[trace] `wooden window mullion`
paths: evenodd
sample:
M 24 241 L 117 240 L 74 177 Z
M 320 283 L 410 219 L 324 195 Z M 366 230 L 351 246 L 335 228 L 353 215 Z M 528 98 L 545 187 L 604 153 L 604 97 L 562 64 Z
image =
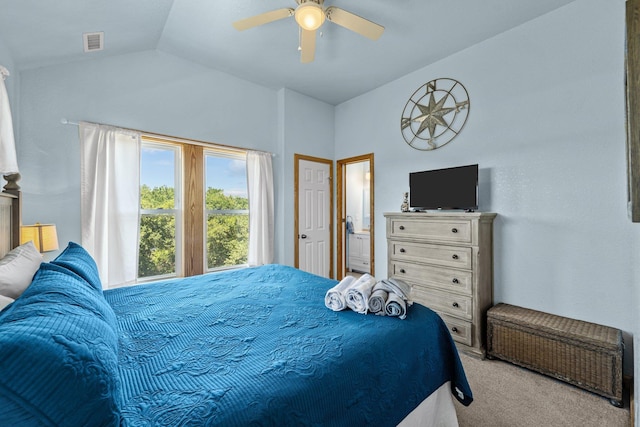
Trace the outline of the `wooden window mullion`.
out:
M 192 276 L 204 273 L 204 240 L 205 236 L 204 227 L 204 161 L 203 146 L 184 144 L 183 149 L 184 193 L 184 227 L 183 240 L 184 255 L 183 268 L 184 276 Z

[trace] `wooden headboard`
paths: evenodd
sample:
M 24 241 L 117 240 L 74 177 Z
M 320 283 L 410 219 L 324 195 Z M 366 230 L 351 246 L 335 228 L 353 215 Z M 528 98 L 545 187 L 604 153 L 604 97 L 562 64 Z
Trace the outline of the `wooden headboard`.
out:
M 17 182 L 20 178 L 19 174 L 4 175 L 4 178 L 7 182 L 2 192 L 0 192 L 0 257 L 2 257 L 8 252 L 20 244 L 21 208 L 21 193 L 20 188 Z

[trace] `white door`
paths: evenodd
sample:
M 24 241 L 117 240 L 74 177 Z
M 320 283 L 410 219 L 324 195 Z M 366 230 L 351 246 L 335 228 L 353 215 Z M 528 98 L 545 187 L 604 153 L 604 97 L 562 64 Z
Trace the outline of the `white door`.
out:
M 330 194 L 331 190 L 330 175 L 330 164 L 299 159 L 298 168 L 298 264 L 300 269 L 312 273 L 325 277 L 330 277 Z

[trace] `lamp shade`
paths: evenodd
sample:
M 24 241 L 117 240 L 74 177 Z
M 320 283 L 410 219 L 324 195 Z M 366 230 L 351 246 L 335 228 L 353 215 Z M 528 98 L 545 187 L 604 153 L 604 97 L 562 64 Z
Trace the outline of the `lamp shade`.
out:
M 35 223 L 37 224 L 22 226 L 21 229 L 21 244 L 25 243 L 32 240 L 37 250 L 42 253 L 59 249 L 58 243 L 56 227 L 54 224 L 43 224 Z
M 312 2 L 307 2 L 299 5 L 295 11 L 295 19 L 297 22 L 303 29 L 311 31 L 315 30 L 321 26 L 326 18 L 323 9 L 319 4 Z

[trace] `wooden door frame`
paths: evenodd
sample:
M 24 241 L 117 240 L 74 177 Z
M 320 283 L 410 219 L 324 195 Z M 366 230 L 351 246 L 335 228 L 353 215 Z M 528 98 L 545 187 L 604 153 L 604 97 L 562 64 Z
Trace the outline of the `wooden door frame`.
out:
M 341 280 L 346 272 L 346 265 L 345 240 L 344 225 L 346 221 L 346 202 L 344 198 L 345 188 L 344 190 L 345 182 L 346 165 L 369 160 L 370 174 L 370 230 L 369 234 L 370 238 L 370 275 L 375 276 L 375 240 L 374 189 L 374 153 L 370 153 L 363 155 L 337 160 L 336 168 L 337 170 L 337 224 L 340 224 L 337 228 L 337 271 L 338 275 L 337 280 Z
M 632 222 L 640 222 L 640 97 L 639 93 L 640 89 L 640 0 L 627 0 L 626 5 L 626 30 L 625 59 L 626 77 L 625 81 L 626 109 L 626 130 L 627 172 L 628 186 L 627 191 L 628 213 Z
M 329 209 L 328 213 L 329 223 L 329 277 L 334 279 L 334 263 L 333 236 L 334 232 L 333 227 L 333 194 L 334 190 L 333 185 L 333 160 L 294 153 L 294 267 L 299 269 L 299 222 L 298 218 L 299 212 L 299 162 L 302 160 L 330 165 L 329 166 Z

